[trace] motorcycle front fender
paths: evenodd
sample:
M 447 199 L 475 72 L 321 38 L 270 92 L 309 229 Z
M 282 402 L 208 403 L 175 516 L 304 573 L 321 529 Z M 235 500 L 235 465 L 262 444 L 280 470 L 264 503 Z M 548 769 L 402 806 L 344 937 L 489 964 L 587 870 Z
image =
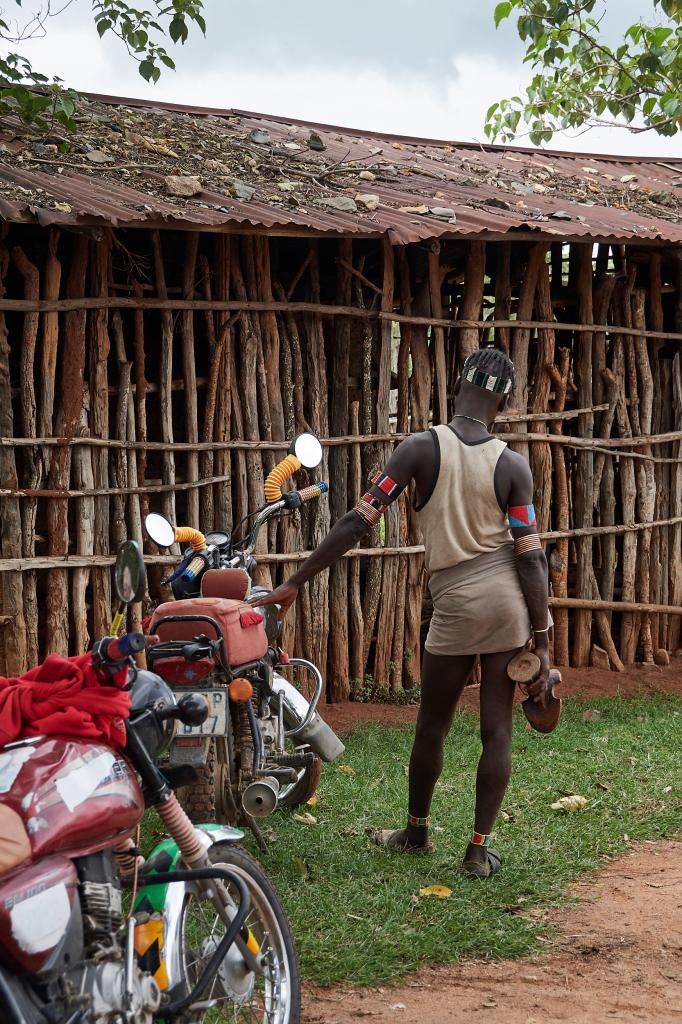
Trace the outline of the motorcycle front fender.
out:
M 162 991 L 170 994 L 171 998 L 183 994 L 186 981 L 182 956 L 182 914 L 188 883 L 168 883 L 153 885 L 153 873 L 176 871 L 182 867 L 180 850 L 172 838 L 167 838 L 158 844 L 147 859 L 143 873 L 144 886 L 139 892 L 134 904 L 133 912 L 138 921 L 135 930 L 135 948 L 140 966 L 151 973 Z M 204 824 L 196 827 L 200 840 L 206 849 L 218 842 L 240 842 L 244 837 L 243 831 L 226 825 Z

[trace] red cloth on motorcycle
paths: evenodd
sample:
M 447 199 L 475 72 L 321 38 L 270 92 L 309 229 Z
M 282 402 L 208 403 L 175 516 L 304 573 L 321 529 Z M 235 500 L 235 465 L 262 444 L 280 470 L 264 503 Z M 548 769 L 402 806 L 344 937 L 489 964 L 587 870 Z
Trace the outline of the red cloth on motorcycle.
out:
M 125 722 L 130 710 L 130 695 L 121 688 L 127 683 L 127 666 L 112 676 L 93 666 L 91 653 L 67 659 L 55 654 L 49 655 L 43 663 L 17 678 L 0 677 L 0 747 L 24 737 L 43 735 L 57 735 L 104 741 L 114 746 L 122 746 L 126 743 Z
M 206 597 L 216 597 L 228 599 L 244 600 L 250 589 L 250 578 L 245 569 L 233 568 L 225 569 L 212 569 L 205 572 L 201 581 L 201 596 Z
M 231 666 L 236 666 L 260 659 L 267 653 L 268 645 L 263 616 L 243 601 L 214 597 L 202 597 L 164 603 L 155 610 L 150 626 L 150 632 L 158 635 L 161 641 L 178 640 L 190 641 L 201 634 L 216 640 L 219 635 L 211 623 L 196 618 L 196 616 L 207 616 L 215 622 L 224 638 L 226 661 Z M 165 616 L 192 616 L 188 621 L 161 623 Z M 158 660 L 156 670 L 163 674 L 163 662 Z

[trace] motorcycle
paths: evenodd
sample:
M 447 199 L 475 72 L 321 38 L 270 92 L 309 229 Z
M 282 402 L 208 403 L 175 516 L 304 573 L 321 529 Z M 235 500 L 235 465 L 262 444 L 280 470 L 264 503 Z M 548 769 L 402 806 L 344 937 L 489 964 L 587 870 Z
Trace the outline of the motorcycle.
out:
M 290 657 L 280 649 L 281 624 L 276 606 L 257 607 L 257 597 L 268 592 L 251 584 L 251 575 L 257 564 L 253 554 L 261 528 L 275 515 L 295 510 L 329 490 L 323 481 L 300 490 L 281 491 L 282 486 L 300 467 L 315 468 L 322 460 L 322 447 L 315 435 L 301 434 L 292 444 L 288 455 L 271 471 L 264 485 L 266 503 L 256 512 L 251 529 L 241 541 L 229 532 L 203 534 L 189 527 L 173 527 L 164 517 L 152 512 L 145 520 L 146 533 L 161 548 L 170 548 L 175 542 L 188 545 L 177 568 L 168 578 L 175 600 L 161 604 L 154 612 L 148 628 L 161 639 L 150 651 L 150 666 L 179 692 L 188 688 L 201 693 L 211 706 L 210 718 L 200 727 L 184 725 L 170 748 L 170 766 L 190 764 L 199 772 L 199 783 L 180 794 L 183 805 L 193 821 L 216 815 L 218 820 L 250 826 L 264 849 L 265 845 L 254 819 L 266 817 L 279 807 L 296 807 L 312 797 L 320 780 L 321 761 L 333 761 L 343 753 L 344 746 L 316 710 L 324 683 L 319 669 L 307 659 Z M 292 669 L 309 673 L 315 684 L 310 702 L 285 674 Z
M 155 762 L 170 743 L 177 725 L 199 727 L 210 711 L 203 697 L 189 693 L 177 701 L 170 687 L 154 673 L 136 669 L 133 659 L 148 643 L 140 632 L 102 638 L 89 655 L 70 660 L 88 672 L 99 706 L 112 685 L 129 689 L 131 708 L 125 723 L 125 747 L 115 748 L 97 740 L 49 734 L 20 739 L 0 749 L 0 1020 L 5 1024 L 144 1024 L 180 1022 L 202 1024 L 242 1020 L 298 1024 L 300 1012 L 299 976 L 296 952 L 286 916 L 267 874 L 238 844 L 245 834 L 238 829 L 209 823 L 194 828 L 173 793 L 173 774 L 160 772 Z M 138 546 L 130 540 L 118 552 L 114 583 L 120 602 L 118 621 L 129 603 L 142 598 L 145 568 Z M 133 839 L 146 808 L 153 808 L 169 833 L 144 862 Z M 122 886 L 132 888 L 129 913 L 124 912 Z

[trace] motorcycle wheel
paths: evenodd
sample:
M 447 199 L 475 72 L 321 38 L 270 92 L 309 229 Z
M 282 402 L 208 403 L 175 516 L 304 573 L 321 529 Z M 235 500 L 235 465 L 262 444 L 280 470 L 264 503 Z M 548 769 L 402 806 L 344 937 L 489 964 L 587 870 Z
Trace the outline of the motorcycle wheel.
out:
M 214 739 L 210 740 L 206 764 L 195 767 L 197 778 L 192 785 L 182 788 L 178 793 L 179 802 L 189 817 L 193 824 L 209 823 L 216 820 L 215 788 L 216 762 L 216 744 Z
M 201 997 L 201 1001 L 218 1000 L 218 1004 L 189 1014 L 186 1019 L 194 1024 L 236 1024 L 247 1021 L 262 1024 L 300 1024 L 300 975 L 297 955 L 289 921 L 269 878 L 258 863 L 243 848 L 231 843 L 215 843 L 208 851 L 213 863 L 240 875 L 248 888 L 251 904 L 246 923 L 259 945 L 266 962 L 266 974 L 260 975 L 245 971 L 245 965 L 236 945 L 232 946 L 212 982 Z M 187 893 L 183 907 L 181 932 L 182 956 L 188 985 L 192 986 L 201 974 L 226 929 L 210 901 L 196 894 Z
M 227 751 L 218 747 L 216 740 L 211 739 L 206 764 L 195 768 L 197 779 L 193 785 L 183 788 L 178 794 L 178 799 L 194 825 L 217 821 L 221 823 L 235 825 L 233 809 L 230 814 L 231 805 L 225 791 L 229 783 L 229 774 L 226 762 Z
M 322 762 L 316 755 L 313 763 L 301 771 L 297 781 L 282 787 L 278 798 L 278 806 L 290 809 L 303 805 L 315 795 L 321 778 Z M 307 750 L 311 748 L 305 747 L 298 749 Z

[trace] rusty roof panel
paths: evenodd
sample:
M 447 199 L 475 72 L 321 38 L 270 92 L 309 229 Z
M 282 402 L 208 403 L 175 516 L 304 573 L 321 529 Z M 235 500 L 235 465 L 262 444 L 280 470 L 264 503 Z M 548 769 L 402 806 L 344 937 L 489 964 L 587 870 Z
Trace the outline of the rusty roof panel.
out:
M 150 223 L 213 228 L 236 224 L 268 231 L 377 236 L 386 232 L 397 245 L 445 236 L 528 231 L 550 238 L 577 237 L 682 243 L 682 161 L 620 157 L 462 143 L 363 132 L 235 110 L 151 105 L 145 101 L 89 96 L 68 155 L 29 137 L 20 124 L 2 137 L 4 162 L 0 166 L 0 216 L 7 220 L 35 219 L 39 224 L 98 223 L 134 227 Z M 198 176 L 203 190 L 189 199 L 171 195 L 165 182 L 168 175 Z M 354 199 L 364 193 L 373 196 L 367 205 Z M 89 164 L 93 150 L 103 162 Z

